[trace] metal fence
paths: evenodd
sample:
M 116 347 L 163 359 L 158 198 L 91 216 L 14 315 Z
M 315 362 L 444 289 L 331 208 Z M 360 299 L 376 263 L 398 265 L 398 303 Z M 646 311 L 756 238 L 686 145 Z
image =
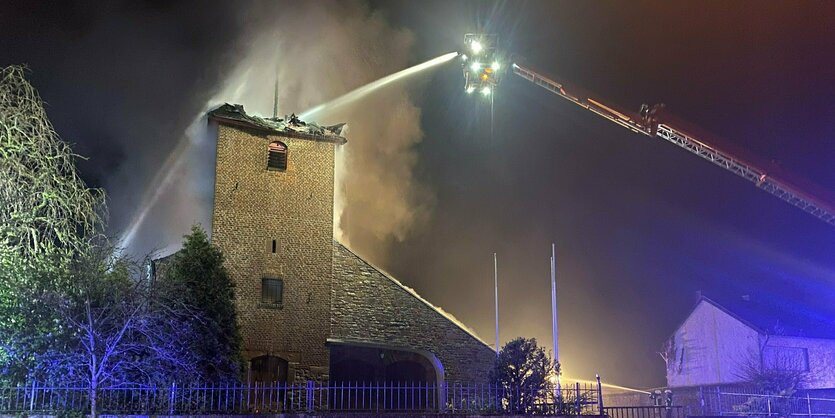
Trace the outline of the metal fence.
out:
M 818 394 L 813 391 L 799 391 L 790 396 L 785 396 L 770 394 L 751 388 L 741 387 L 714 387 L 685 388 L 674 391 L 675 404 L 683 406 L 687 416 L 777 416 L 782 417 L 795 416 L 818 417 L 835 417 L 835 396 Z
M 145 386 L 134 386 L 103 389 L 96 391 L 96 404 L 98 413 L 109 414 L 178 415 L 189 414 L 271 414 L 293 412 L 430 412 L 484 414 L 530 414 L 599 415 L 603 409 L 600 385 L 578 383 L 569 387 L 537 389 L 478 383 L 448 382 L 440 385 L 416 382 L 366 383 L 359 382 L 323 383 L 309 381 L 299 383 L 245 384 Z M 49 387 L 32 384 L 13 387 L 0 387 L 0 413 L 46 414 L 69 411 L 89 412 L 91 390 L 83 387 Z
M 684 408 L 680 406 L 607 406 L 603 408 L 605 416 L 612 418 L 684 418 Z

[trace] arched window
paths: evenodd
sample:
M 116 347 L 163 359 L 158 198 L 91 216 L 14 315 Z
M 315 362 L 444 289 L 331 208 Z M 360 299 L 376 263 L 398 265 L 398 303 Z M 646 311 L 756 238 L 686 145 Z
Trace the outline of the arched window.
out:
M 284 171 L 287 169 L 287 147 L 283 142 L 275 141 L 270 143 L 268 149 L 268 161 L 267 170 Z

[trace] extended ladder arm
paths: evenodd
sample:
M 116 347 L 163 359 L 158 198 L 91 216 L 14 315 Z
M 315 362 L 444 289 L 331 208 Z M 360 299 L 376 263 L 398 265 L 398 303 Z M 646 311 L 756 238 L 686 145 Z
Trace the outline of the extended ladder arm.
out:
M 639 116 L 616 109 L 577 91 L 569 91 L 565 85 L 514 63 L 511 68 L 515 74 L 581 107 L 591 111 L 633 132 L 663 139 L 732 172 L 753 183 L 758 187 L 835 227 L 835 206 L 823 200 L 787 181 L 769 175 L 764 169 L 737 157 L 693 136 L 659 119 L 657 114 L 658 106 L 653 107 L 643 106 Z

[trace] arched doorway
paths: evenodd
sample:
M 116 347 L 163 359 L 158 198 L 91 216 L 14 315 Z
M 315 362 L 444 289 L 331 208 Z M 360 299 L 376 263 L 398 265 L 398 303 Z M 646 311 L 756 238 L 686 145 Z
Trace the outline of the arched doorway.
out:
M 444 408 L 440 403 L 443 398 L 443 368 L 439 360 L 432 354 L 412 350 L 365 343 L 351 343 L 330 341 L 330 379 L 332 406 L 342 410 L 438 410 Z
M 287 382 L 288 378 L 288 364 L 287 360 L 274 356 L 264 355 L 250 359 L 250 378 L 251 382 L 268 383 Z

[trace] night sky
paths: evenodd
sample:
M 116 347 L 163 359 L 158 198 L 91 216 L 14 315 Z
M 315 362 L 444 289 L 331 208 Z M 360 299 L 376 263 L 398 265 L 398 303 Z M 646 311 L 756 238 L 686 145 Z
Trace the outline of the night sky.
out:
M 496 95 L 494 136 L 490 138 L 489 109 L 481 98 L 464 94 L 460 66 L 455 61 L 409 81 L 402 87 L 415 107 L 420 130 L 406 145 L 410 163 L 403 190 L 419 186 L 420 193 L 413 194 L 423 211 L 396 233 L 361 234 L 374 228 L 374 217 L 360 217 L 365 200 L 344 195 L 353 208 L 342 215 L 351 247 L 475 329 L 486 341 L 493 341 L 492 252 L 499 254 L 501 340 L 535 336 L 550 349 L 549 245 L 557 243 L 561 361 L 568 375 L 642 387 L 664 384 L 664 364 L 656 352 L 693 305 L 698 291 L 726 299 L 745 295 L 835 317 L 835 229 L 730 174 L 662 140 L 635 135 L 514 76 L 507 76 Z M 113 234 L 125 229 L 163 160 L 173 151 L 184 130 L 223 86 L 250 41 L 265 27 L 280 34 L 293 21 L 333 13 L 337 22 L 347 9 L 358 10 L 339 35 L 359 33 L 346 53 L 383 75 L 463 47 L 463 33 L 482 30 L 500 34 L 502 46 L 542 73 L 557 75 L 635 112 L 642 103 L 664 103 L 672 113 L 829 191 L 835 189 L 835 2 L 582 2 L 394 1 L 272 5 L 168 2 L 57 4 L 18 1 L 0 10 L 0 65 L 27 63 L 57 131 L 88 159 L 79 163 L 89 184 L 108 188 Z M 209 201 L 201 193 L 189 206 L 178 205 L 170 222 L 164 197 L 143 227 L 147 236 L 182 235 L 192 222 L 204 221 Z M 329 84 L 325 71 L 318 100 L 328 100 L 361 84 Z M 290 46 L 316 52 L 329 39 L 312 36 L 310 42 L 297 41 Z M 288 98 L 286 112 L 300 112 L 317 102 Z M 346 165 L 345 175 L 362 183 L 364 164 Z M 303 86 L 284 86 L 288 97 L 320 86 L 315 80 Z M 368 142 L 358 141 L 366 157 L 388 158 L 383 144 L 377 157 Z M 156 249 L 177 243 L 169 238 L 147 238 Z M 368 36 L 367 16 L 383 28 Z M 279 65 L 300 65 L 284 55 Z M 204 144 L 195 155 L 212 157 Z M 373 36 L 391 30 L 401 37 Z M 263 23 L 272 18 L 287 25 Z

